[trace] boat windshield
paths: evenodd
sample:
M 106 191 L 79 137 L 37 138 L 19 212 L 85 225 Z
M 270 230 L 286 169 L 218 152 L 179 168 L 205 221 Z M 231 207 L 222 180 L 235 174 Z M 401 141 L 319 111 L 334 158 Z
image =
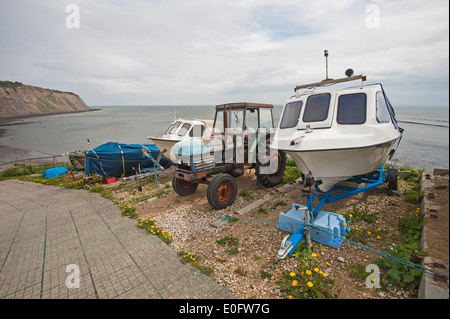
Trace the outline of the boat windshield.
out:
M 295 127 L 297 125 L 299 117 L 303 103 L 303 101 L 295 101 L 297 102 L 293 102 L 286 104 L 282 118 L 280 124 L 280 128 L 282 129 Z
M 170 131 L 174 125 L 174 123 L 172 123 L 168 128 L 164 134 L 166 135 L 169 134 Z
M 328 93 L 313 95 L 308 98 L 303 116 L 303 122 L 307 123 L 310 122 L 321 122 L 326 120 L 328 116 L 331 95 Z
M 362 124 L 366 122 L 366 113 L 367 97 L 365 93 L 357 93 L 355 94 L 349 94 L 341 95 L 338 100 L 337 123 L 342 124 Z
M 169 132 L 169 134 L 172 134 L 177 130 L 181 123 L 180 121 L 177 121 L 172 127 Z
M 386 101 L 384 97 L 384 95 L 382 91 L 378 91 L 376 95 L 376 113 L 377 121 L 380 123 L 389 123 L 390 121 L 390 116 Z
M 191 124 L 187 123 L 183 124 L 183 125 L 179 131 L 177 135 L 180 136 L 184 136 L 189 130 L 191 126 Z

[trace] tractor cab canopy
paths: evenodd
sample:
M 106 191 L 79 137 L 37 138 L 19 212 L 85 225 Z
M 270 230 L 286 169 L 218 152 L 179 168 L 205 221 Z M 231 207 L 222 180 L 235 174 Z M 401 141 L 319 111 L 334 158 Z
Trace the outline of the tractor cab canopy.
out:
M 271 104 L 242 102 L 238 103 L 233 103 L 217 105 L 216 108 L 216 112 L 214 122 L 214 133 L 219 134 L 224 134 L 225 130 L 230 130 L 234 132 L 255 132 L 259 129 L 265 129 L 269 130 L 274 128 L 273 113 L 273 105 Z

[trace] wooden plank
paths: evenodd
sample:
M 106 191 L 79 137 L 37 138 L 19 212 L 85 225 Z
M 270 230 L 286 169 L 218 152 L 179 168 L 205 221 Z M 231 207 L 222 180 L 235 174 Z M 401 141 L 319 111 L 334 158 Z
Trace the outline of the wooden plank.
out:
M 332 79 L 326 79 L 320 82 L 317 82 L 309 84 L 300 85 L 296 86 L 296 90 L 302 89 L 304 88 L 308 88 L 320 86 L 333 84 L 351 81 L 361 79 L 365 80 L 365 77 L 362 75 L 359 75 L 355 76 L 337 79 L 336 80 Z

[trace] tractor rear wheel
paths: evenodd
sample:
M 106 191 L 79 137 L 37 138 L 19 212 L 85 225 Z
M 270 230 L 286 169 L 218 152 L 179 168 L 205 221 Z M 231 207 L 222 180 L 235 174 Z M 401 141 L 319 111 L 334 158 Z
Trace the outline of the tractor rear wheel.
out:
M 263 164 L 258 164 L 256 171 L 257 179 L 260 184 L 266 187 L 272 187 L 278 185 L 282 180 L 285 172 L 286 166 L 286 153 L 282 151 L 270 149 L 270 156 L 267 164 L 261 165 Z M 273 161 L 277 161 L 276 171 L 270 174 L 263 174 L 263 170 L 269 170 L 270 165 Z
M 174 176 L 172 180 L 172 186 L 176 193 L 181 196 L 186 196 L 195 193 L 198 186 L 198 183 L 196 183 L 185 181 L 181 179 L 179 179 Z

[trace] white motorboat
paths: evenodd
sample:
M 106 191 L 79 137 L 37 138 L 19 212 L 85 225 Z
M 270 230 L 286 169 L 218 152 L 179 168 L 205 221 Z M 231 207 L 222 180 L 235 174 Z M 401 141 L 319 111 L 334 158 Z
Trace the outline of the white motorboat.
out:
M 195 137 L 203 137 L 206 135 L 210 135 L 213 125 L 214 120 L 187 119 L 183 119 L 179 118 L 171 123 L 166 131 L 163 135 L 159 137 L 155 136 L 148 136 L 147 139 L 151 140 L 158 148 L 163 153 L 166 151 L 170 153 L 173 147 L 176 143 L 188 138 Z
M 327 192 L 336 184 L 351 177 L 370 173 L 379 169 L 387 160 L 391 159 L 401 140 L 403 129 L 398 126 L 393 108 L 389 101 L 381 84 L 362 85 L 367 78 L 361 75 L 353 76 L 353 70 L 347 70 L 347 78 L 334 80 L 328 79 L 315 83 L 297 86 L 295 95 L 288 100 L 284 106 L 272 147 L 282 150 L 292 157 L 299 169 L 309 177 L 308 184 L 318 186 L 321 191 Z M 334 84 L 361 79 L 361 85 L 354 87 L 336 88 L 332 89 Z

